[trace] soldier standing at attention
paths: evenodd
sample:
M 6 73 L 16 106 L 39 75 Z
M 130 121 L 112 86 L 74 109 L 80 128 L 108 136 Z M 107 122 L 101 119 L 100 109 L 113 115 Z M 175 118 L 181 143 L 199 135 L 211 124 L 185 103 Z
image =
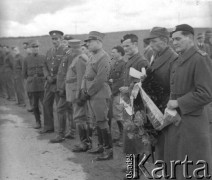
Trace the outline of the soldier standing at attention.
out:
M 14 82 L 17 99 L 18 102 L 17 103 L 19 106 L 24 107 L 26 106 L 25 101 L 25 93 L 23 77 L 22 73 L 23 63 L 23 58 L 20 54 L 20 52 L 18 48 L 19 47 L 14 47 L 13 51 L 14 59 Z
M 29 56 L 30 56 L 31 52 L 31 48 L 29 46 L 29 42 L 23 42 L 23 46 L 25 54 L 24 60 L 25 62 L 26 57 Z M 29 109 L 26 110 L 29 112 L 33 112 L 33 98 L 31 93 L 27 91 L 29 90 L 26 88 L 28 99 L 29 97 Z
M 5 92 L 4 81 L 4 58 L 3 51 L 3 47 L 4 46 L 0 45 L 0 97 L 1 97 L 5 98 L 6 94 Z
M 117 141 L 117 145 L 120 146 L 122 145 L 123 135 L 123 106 L 124 105 L 120 104 L 120 93 L 119 88 L 123 86 L 124 81 L 123 80 L 123 76 L 126 62 L 124 61 L 124 57 L 125 53 L 123 48 L 120 46 L 116 46 L 112 48 L 112 52 L 111 54 L 114 61 L 113 65 L 111 69 L 109 82 L 111 83 L 112 97 L 112 109 L 113 107 L 112 113 L 113 111 L 112 116 L 115 121 L 116 121 L 118 126 L 119 132 L 120 133 L 118 138 L 113 140 Z
M 26 86 L 28 90 L 28 92 L 32 95 L 33 101 L 33 110 L 36 121 L 36 126 L 33 128 L 37 129 L 41 128 L 41 123 L 39 107 L 39 100 L 43 105 L 44 88 L 44 84 L 45 80 L 43 70 L 43 65 L 45 57 L 43 55 L 39 55 L 39 46 L 38 41 L 32 41 L 29 45 L 30 50 L 31 48 L 31 55 L 26 57 L 24 61 L 23 70 L 23 75 L 27 80 Z
M 15 98 L 14 81 L 14 75 L 13 71 L 14 69 L 13 58 L 11 54 L 10 50 L 8 46 L 4 46 L 3 48 L 4 56 L 4 83 L 7 95 L 7 99 L 10 101 L 14 101 L 16 100 Z
M 66 137 L 70 139 L 74 139 L 75 129 L 76 129 L 73 120 L 72 104 L 66 101 L 66 94 L 65 81 L 68 67 L 70 63 L 69 60 L 70 58 L 73 59 L 72 56 L 71 50 L 72 50 L 68 44 L 67 44 L 69 40 L 73 39 L 73 37 L 69 35 L 65 35 L 64 38 L 63 42 L 64 46 L 66 49 L 66 54 L 62 59 L 61 63 L 58 70 L 57 79 L 57 89 L 59 93 L 59 100 L 57 106 L 57 107 L 59 130 L 57 136 L 53 139 L 49 141 L 52 143 L 59 143 L 65 140 L 64 137 L 65 139 L 66 121 L 68 116 L 69 126 L 69 134 L 66 134 L 67 135 Z
M 75 146 L 72 151 L 75 152 L 84 152 L 91 148 L 91 140 L 89 137 L 89 132 L 90 128 L 88 120 L 86 113 L 86 101 L 82 101 L 80 100 L 81 96 L 81 88 L 82 82 L 86 67 L 86 64 L 88 60 L 88 57 L 84 54 L 82 54 L 81 47 L 81 41 L 76 39 L 74 39 L 69 41 L 69 45 L 72 49 L 72 57 L 73 59 L 71 63 L 68 68 L 66 79 L 66 93 L 67 101 L 72 103 L 73 111 L 73 115 L 74 121 L 78 130 L 80 140 L 80 144 Z
M 65 53 L 64 46 L 60 45 L 63 37 L 63 32 L 56 30 L 52 31 L 49 32 L 49 33 L 51 37 L 52 41 L 54 47 L 53 47 L 47 52 L 45 61 L 44 62 L 44 74 L 46 79 L 43 105 L 44 119 L 44 126 L 42 130 L 39 132 L 42 134 L 47 133 L 54 132 L 54 125 L 53 110 L 54 100 L 56 101 L 56 105 L 57 105 L 59 98 L 59 93 L 58 93 L 56 84 L 57 78 L 58 69 L 62 59 Z
M 88 48 L 92 53 L 91 57 L 86 67 L 86 71 L 84 77 L 84 83 L 82 92 L 88 100 L 92 110 L 95 118 L 93 123 L 96 124 L 98 139 L 98 146 L 96 149 L 92 149 L 87 152 L 91 153 L 100 153 L 102 154 L 95 159 L 98 160 L 108 160 L 113 158 L 112 139 L 107 117 L 108 113 L 109 98 L 111 98 L 111 91 L 108 82 L 110 70 L 110 58 L 108 54 L 103 50 L 103 45 L 102 41 L 103 41 L 104 34 L 96 31 L 91 31 L 89 35 L 88 39 L 86 40 Z

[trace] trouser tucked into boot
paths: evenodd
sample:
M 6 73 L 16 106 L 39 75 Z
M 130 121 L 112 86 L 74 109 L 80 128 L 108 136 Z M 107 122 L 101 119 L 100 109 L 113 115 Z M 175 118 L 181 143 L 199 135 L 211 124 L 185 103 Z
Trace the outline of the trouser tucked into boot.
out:
M 77 122 L 77 126 L 79 134 L 80 141 L 80 145 L 76 145 L 75 148 L 74 147 L 72 151 L 75 152 L 84 152 L 91 148 L 92 143 L 90 138 L 89 135 L 89 129 L 87 124 L 86 123 L 82 124 L 80 123 L 79 125 Z
M 113 147 L 111 133 L 109 127 L 107 128 L 101 129 L 101 131 L 103 139 L 103 148 L 104 150 L 102 154 L 96 158 L 97 161 L 106 160 L 113 159 Z

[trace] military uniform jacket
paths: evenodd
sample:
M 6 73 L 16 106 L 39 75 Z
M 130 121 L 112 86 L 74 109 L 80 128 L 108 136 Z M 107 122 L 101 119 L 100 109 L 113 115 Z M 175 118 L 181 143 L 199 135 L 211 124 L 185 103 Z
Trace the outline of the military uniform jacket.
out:
M 132 67 L 139 71 L 141 71 L 142 67 L 146 68 L 149 67 L 149 63 L 144 57 L 139 54 L 141 53 L 138 53 L 129 58 L 127 63 L 126 64 L 125 70 L 124 73 L 124 86 L 128 86 L 128 87 L 134 83 L 139 81 L 138 80 L 130 76 L 129 73 L 130 67 Z
M 205 106 L 212 101 L 212 70 L 212 64 L 211 60 L 207 56 L 207 54 L 199 51 L 192 47 L 186 52 L 178 57 L 178 58 L 174 63 L 171 69 L 171 99 L 177 100 L 179 105 L 178 112 L 180 113 L 182 120 L 178 126 L 172 125 L 168 126 L 165 136 L 165 146 L 164 157 L 167 164 L 170 164 L 170 160 L 184 160 L 186 155 L 188 156 L 189 160 L 195 161 L 194 166 L 190 167 L 191 171 L 188 172 L 188 174 L 192 175 L 193 169 L 200 166 L 195 165 L 200 159 L 205 160 L 208 164 L 210 169 L 212 166 L 212 160 L 210 142 L 211 142 L 209 132 L 209 123 Z M 184 179 L 182 171 L 180 172 L 177 171 L 178 179 Z
M 50 84 L 46 83 L 49 85 L 45 86 L 51 91 L 56 92 L 57 88 L 56 86 L 56 82 L 58 70 L 59 67 L 62 59 L 65 54 L 65 51 L 63 46 L 59 46 L 56 50 L 54 47 L 49 50 L 46 55 L 46 57 L 44 63 L 44 75 L 46 79 L 49 76 L 51 76 L 53 80 L 54 81 Z
M 73 59 L 72 54 L 68 51 L 67 50 L 66 55 L 64 55 L 62 59 L 58 70 L 57 77 L 57 90 L 60 91 L 65 91 L 65 82 L 67 71 L 67 70 Z
M 73 60 L 71 64 L 69 65 L 66 77 L 66 98 L 68 102 L 72 102 L 72 103 L 77 99 L 79 98 L 79 93 L 81 89 L 82 81 L 85 72 L 87 60 L 87 56 L 83 54 L 78 54 Z
M 0 71 L 2 72 L 3 71 L 4 61 L 4 57 L 1 51 L 0 53 Z
M 123 76 L 126 62 L 122 59 L 117 61 L 113 64 L 113 65 L 111 69 L 110 75 L 109 79 L 112 79 L 113 81 L 111 87 L 112 91 L 112 95 L 116 96 L 119 92 L 119 88 L 123 86 L 124 82 Z
M 25 58 L 23 68 L 23 77 L 27 79 L 26 88 L 27 92 L 33 92 L 44 91 L 44 87 L 45 79 L 43 71 L 43 66 L 45 58 L 45 56 L 41 55 L 30 55 Z
M 14 74 L 15 78 L 22 76 L 23 64 L 23 57 L 19 54 L 20 55 L 16 55 L 14 58 Z
M 5 55 L 4 58 L 4 72 L 12 72 L 14 68 L 14 64 L 12 63 L 14 63 L 12 55 L 9 53 Z
M 111 90 L 108 84 L 108 80 L 110 71 L 110 58 L 108 54 L 102 49 L 97 52 L 97 53 L 92 55 L 88 62 L 87 67 L 86 65 L 86 70 L 84 78 L 84 81 L 81 87 L 86 89 L 88 94 L 92 97 L 90 98 L 110 98 L 111 94 Z
M 200 50 L 206 52 L 210 57 L 210 53 L 211 54 L 209 45 L 204 43 L 200 45 L 198 42 L 197 46 Z

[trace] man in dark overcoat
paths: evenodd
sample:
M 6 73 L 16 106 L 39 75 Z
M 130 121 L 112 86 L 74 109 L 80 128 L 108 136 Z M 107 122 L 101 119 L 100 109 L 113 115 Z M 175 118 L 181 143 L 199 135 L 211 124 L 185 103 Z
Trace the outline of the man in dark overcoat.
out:
M 147 77 L 144 81 L 142 86 L 146 92 L 150 97 L 153 96 L 155 97 L 151 99 L 157 99 L 155 103 L 160 110 L 161 110 L 163 114 L 167 103 L 169 99 L 170 91 L 170 68 L 171 62 L 172 62 L 177 58 L 177 54 L 174 51 L 169 45 L 169 33 L 167 29 L 163 27 L 153 27 L 151 31 L 147 40 L 150 41 L 150 45 L 153 50 L 155 55 L 151 64 L 147 71 Z M 164 159 L 163 150 L 164 152 L 164 130 L 160 131 L 162 132 L 158 132 L 157 142 L 155 148 L 155 160 L 159 159 L 162 160 Z M 146 89 L 147 86 L 152 89 Z M 157 85 L 159 89 L 154 89 L 156 88 Z
M 170 125 L 167 129 L 165 136 L 164 158 L 168 166 L 168 174 L 172 173 L 170 169 L 170 161 L 181 161 L 182 163 L 176 167 L 176 179 L 181 180 L 187 179 L 185 178 L 191 175 L 191 179 L 196 179 L 202 175 L 204 180 L 209 171 L 212 167 L 212 152 L 210 143 L 209 128 L 209 123 L 205 106 L 212 101 L 212 63 L 207 54 L 195 48 L 194 37 L 194 31 L 192 27 L 186 24 L 182 24 L 177 26 L 171 34 L 173 39 L 173 44 L 176 51 L 179 55 L 178 59 L 173 64 L 171 70 L 170 83 L 170 99 L 167 105 L 168 108 L 177 110 L 180 115 L 182 120 L 178 126 L 174 124 Z M 203 167 L 201 163 L 198 166 L 199 160 L 207 162 L 207 167 L 202 169 L 208 168 L 204 176 L 204 170 L 200 170 L 197 174 L 197 168 Z M 187 162 L 187 170 L 183 169 L 182 162 Z

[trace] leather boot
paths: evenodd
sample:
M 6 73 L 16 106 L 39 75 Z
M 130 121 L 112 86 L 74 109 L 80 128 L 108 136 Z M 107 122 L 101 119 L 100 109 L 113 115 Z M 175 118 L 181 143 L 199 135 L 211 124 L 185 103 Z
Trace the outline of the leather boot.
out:
M 63 136 L 59 135 L 58 134 L 55 138 L 50 140 L 49 142 L 52 143 L 60 143 L 64 141 L 65 139 Z
M 88 136 L 89 132 L 88 134 L 88 130 L 87 125 L 82 124 L 78 124 L 80 125 L 77 125 L 79 133 L 80 141 L 81 141 L 80 145 L 76 145 L 72 150 L 74 152 L 85 152 L 92 147 L 90 147 L 90 142 Z
M 104 148 L 104 151 L 100 156 L 96 157 L 96 161 L 101 161 L 113 159 L 113 149 L 111 148 L 108 149 Z
M 41 123 L 40 122 L 36 122 L 36 126 L 35 124 L 34 129 L 40 129 L 41 127 Z
M 97 130 L 98 140 L 98 147 L 88 150 L 87 152 L 92 154 L 96 154 L 103 153 L 104 149 L 103 148 L 103 138 L 101 130 L 98 126 L 96 129 Z
M 102 154 L 96 158 L 97 161 L 108 160 L 113 159 L 113 152 L 112 143 L 112 139 L 111 135 L 110 130 L 109 128 L 104 128 L 106 129 L 101 129 L 102 134 L 103 138 L 104 146 L 104 150 Z

